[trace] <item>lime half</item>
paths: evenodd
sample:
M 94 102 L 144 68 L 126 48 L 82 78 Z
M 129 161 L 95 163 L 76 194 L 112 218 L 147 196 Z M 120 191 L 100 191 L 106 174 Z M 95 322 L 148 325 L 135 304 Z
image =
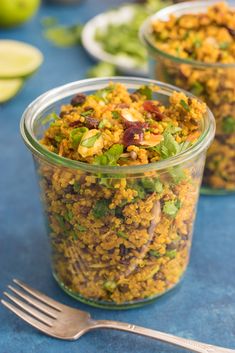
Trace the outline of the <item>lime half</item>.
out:
M 0 103 L 3 103 L 9 100 L 15 96 L 19 91 L 23 85 L 23 80 L 19 78 L 15 78 L 17 79 L 0 79 Z
M 10 40 L 0 40 L 0 78 L 10 78 L 23 77 L 27 76 L 31 74 L 38 69 L 41 64 L 43 60 L 43 56 L 41 52 L 36 48 L 28 44 L 22 42 Z

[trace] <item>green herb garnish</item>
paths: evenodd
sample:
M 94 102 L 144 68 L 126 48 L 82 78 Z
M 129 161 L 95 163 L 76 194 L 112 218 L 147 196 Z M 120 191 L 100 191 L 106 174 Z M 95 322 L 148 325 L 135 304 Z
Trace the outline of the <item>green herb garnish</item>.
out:
M 98 133 L 88 138 L 81 141 L 80 145 L 84 147 L 89 148 L 93 147 L 96 141 L 100 138 L 101 134 L 99 131 Z
M 162 159 L 166 159 L 171 157 L 184 151 L 191 145 L 191 143 L 187 141 L 183 142 L 179 144 L 175 139 L 173 135 L 167 132 L 164 132 L 163 137 L 164 135 L 164 140 L 158 145 L 156 147 L 152 147 L 151 149 L 159 153 Z
M 109 86 L 107 87 L 97 91 L 94 95 L 97 99 L 102 100 L 106 103 L 108 102 L 107 98 L 108 94 L 112 92 L 114 90 L 114 86 Z
M 163 189 L 163 186 L 161 182 L 157 179 L 147 178 L 143 178 L 142 180 L 141 178 L 141 183 L 146 191 L 149 192 L 154 192 L 161 193 Z
M 55 141 L 59 143 L 63 140 L 64 136 L 62 135 L 55 135 L 54 138 Z
M 165 256 L 169 257 L 170 259 L 174 259 L 175 258 L 177 254 L 177 250 L 175 249 L 173 250 L 166 251 Z
M 41 122 L 42 125 L 44 125 L 50 122 L 51 123 L 59 119 L 59 116 L 54 112 L 53 112 L 49 114 L 45 117 L 43 119 Z
M 70 133 L 70 137 L 72 141 L 73 147 L 76 148 L 80 142 L 84 133 L 88 131 L 88 128 L 84 127 L 79 127 L 81 128 L 76 128 L 71 131 Z
M 223 50 L 225 50 L 229 48 L 230 43 L 228 42 L 222 42 L 219 44 L 219 48 Z
M 112 111 L 112 115 L 113 119 L 119 119 L 120 117 L 120 113 L 116 111 Z
M 177 184 L 186 178 L 186 176 L 184 171 L 182 167 L 178 166 L 174 167 L 173 167 L 169 169 L 169 173 L 173 179 L 174 183 Z
M 143 186 L 137 183 L 136 183 L 133 188 L 138 192 L 138 198 L 143 199 L 145 199 L 146 195 L 146 194 L 145 190 Z
M 56 214 L 55 217 L 59 224 L 59 225 L 62 229 L 63 230 L 67 229 L 66 228 L 65 222 L 63 217 L 60 215 Z
M 90 109 L 81 113 L 79 114 L 84 117 L 91 115 L 94 111 L 94 109 Z
M 78 223 L 76 226 L 76 228 L 77 228 L 79 232 L 84 232 L 88 229 L 87 228 L 83 226 Z
M 92 212 L 95 218 L 99 219 L 100 218 L 107 216 L 110 210 L 109 207 L 109 201 L 105 199 L 101 199 L 103 200 L 98 200 L 93 208 Z
M 181 205 L 179 200 L 176 200 L 172 201 L 167 201 L 164 203 L 163 210 L 164 213 L 174 218 L 178 212 L 181 206 Z
M 73 188 L 75 192 L 79 192 L 81 188 L 81 186 L 78 181 L 75 181 L 73 187 Z
M 106 119 L 102 119 L 99 124 L 98 127 L 100 129 L 104 128 L 106 126 L 108 126 L 106 125 L 110 122 Z
M 181 98 L 180 103 L 184 109 L 188 112 L 190 112 L 190 108 L 186 102 L 182 99 Z
M 181 129 L 183 128 L 181 128 L 177 126 L 172 125 L 174 124 L 169 124 L 166 128 L 164 132 L 165 133 L 169 133 L 174 135 L 175 134 L 183 130 Z
M 68 211 L 64 216 L 65 220 L 68 222 L 70 222 L 73 218 L 73 213 L 70 211 Z
M 200 82 L 196 81 L 195 81 L 192 86 L 190 90 L 191 92 L 197 96 L 198 96 L 203 92 L 204 88 Z
M 196 37 L 193 43 L 195 47 L 196 48 L 200 48 L 202 44 L 202 41 L 198 38 Z
M 101 165 L 113 165 L 111 166 L 117 165 L 117 161 L 119 160 L 120 156 L 123 152 L 123 145 L 119 144 L 114 144 L 112 147 L 100 156 L 97 156 L 95 159 L 94 164 Z
M 235 132 L 235 118 L 233 118 L 233 117 L 229 115 L 229 116 L 224 117 L 222 123 L 222 129 L 225 134 L 230 134 Z
M 110 292 L 113 292 L 117 286 L 117 283 L 114 281 L 109 280 L 105 282 L 104 283 L 103 285 L 104 289 L 105 289 Z
M 154 250 L 150 250 L 148 253 L 152 256 L 157 258 L 161 257 L 161 255 L 158 251 Z
M 150 87 L 148 86 L 144 86 L 140 88 L 136 91 L 140 94 L 146 97 L 148 99 L 146 100 L 151 100 L 152 98 L 153 93 Z
M 121 231 L 118 231 L 117 234 L 117 236 L 125 239 L 128 239 L 128 236 L 126 235 L 127 234 Z

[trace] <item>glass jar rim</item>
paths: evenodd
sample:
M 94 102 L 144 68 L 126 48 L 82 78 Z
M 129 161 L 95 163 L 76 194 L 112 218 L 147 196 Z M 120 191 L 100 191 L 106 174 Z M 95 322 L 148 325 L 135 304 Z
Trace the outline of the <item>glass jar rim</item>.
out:
M 177 56 L 170 54 L 158 48 L 153 42 L 150 37 L 151 33 L 151 25 L 153 20 L 166 18 L 173 13 L 175 15 L 177 11 L 181 11 L 184 13 L 192 13 L 193 11 L 197 12 L 198 8 L 202 11 L 206 9 L 210 6 L 222 2 L 219 0 L 208 0 L 206 1 L 190 1 L 177 4 L 166 7 L 158 11 L 154 14 L 150 16 L 145 20 L 140 29 L 139 33 L 140 39 L 147 47 L 149 51 L 154 52 L 166 58 L 179 63 L 193 66 L 201 68 L 223 68 L 221 69 L 235 68 L 235 61 L 232 63 L 208 63 L 191 59 L 177 57 Z
M 136 89 L 142 85 L 156 85 L 160 88 L 159 92 L 169 97 L 174 91 L 185 93 L 189 97 L 197 98 L 191 94 L 174 86 L 150 79 L 131 77 L 114 76 L 116 77 L 111 77 L 91 79 L 82 80 L 69 83 L 50 90 L 40 96 L 27 107 L 22 116 L 20 124 L 20 129 L 24 142 L 33 154 L 53 164 L 65 167 L 84 171 L 89 173 L 124 174 L 135 174 L 152 171 L 158 171 L 179 165 L 191 159 L 208 148 L 215 134 L 215 122 L 213 114 L 208 107 L 204 117 L 204 130 L 196 143 L 181 153 L 167 159 L 147 164 L 130 166 L 104 166 L 94 165 L 66 158 L 50 151 L 37 140 L 33 131 L 33 124 L 36 120 L 38 116 L 46 107 L 63 99 L 79 93 L 103 88 L 111 82 L 121 83 L 130 89 Z

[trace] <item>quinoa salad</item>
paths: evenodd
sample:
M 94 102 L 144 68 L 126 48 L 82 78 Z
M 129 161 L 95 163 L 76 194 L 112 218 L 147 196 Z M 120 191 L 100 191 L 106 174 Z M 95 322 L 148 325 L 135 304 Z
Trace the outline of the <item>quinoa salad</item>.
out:
M 192 230 L 205 157 L 201 155 L 181 165 L 164 170 L 143 172 L 133 176 L 117 173 L 117 167 L 112 175 L 102 173 L 102 168 L 108 166 L 118 167 L 146 165 L 168 159 L 181 154 L 192 147 L 201 136 L 204 116 L 206 112 L 205 104 L 180 92 L 174 92 L 165 105 L 156 98 L 158 87 L 152 85 L 140 87 L 137 91 L 128 91 L 124 84 L 111 82 L 107 87 L 88 95 L 79 93 L 72 98 L 70 103 L 62 106 L 59 113 L 53 113 L 43 118 L 47 127 L 40 142 L 46 149 L 64 158 L 100 167 L 100 173 L 94 174 L 70 168 L 53 166 L 35 156 L 48 223 L 49 235 L 52 247 L 52 262 L 54 275 L 62 287 L 73 296 L 87 302 L 121 305 L 143 302 L 161 295 L 179 282 L 187 266 L 191 243 Z
M 235 191 L 235 9 L 224 2 L 219 2 L 208 8 L 202 13 L 185 14 L 177 16 L 172 14 L 167 21 L 153 19 L 151 25 L 152 29 L 151 42 L 157 49 L 155 60 L 155 64 L 152 64 L 154 78 L 182 87 L 203 99 L 214 113 L 217 126 L 215 140 L 208 152 L 203 184 L 208 188 Z M 169 54 L 172 58 L 162 55 L 161 53 Z

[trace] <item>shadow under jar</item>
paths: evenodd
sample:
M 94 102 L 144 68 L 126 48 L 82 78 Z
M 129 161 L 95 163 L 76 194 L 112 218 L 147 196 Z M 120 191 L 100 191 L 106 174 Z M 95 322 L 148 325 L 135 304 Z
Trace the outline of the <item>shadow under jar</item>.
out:
M 230 193 L 235 191 L 235 62 L 222 63 L 218 62 L 213 63 L 200 61 L 190 58 L 183 58 L 172 52 L 170 53 L 158 48 L 153 36 L 152 23 L 159 21 L 168 21 L 171 16 L 178 18 L 184 15 L 192 15 L 192 23 L 182 20 L 182 25 L 183 29 L 187 35 L 193 27 L 195 19 L 193 15 L 206 13 L 209 7 L 218 4 L 218 1 L 210 0 L 202 2 L 198 1 L 181 3 L 176 5 L 170 6 L 158 12 L 146 21 L 141 29 L 141 38 L 147 48 L 149 56 L 149 63 L 150 77 L 165 82 L 181 87 L 199 97 L 209 106 L 215 116 L 216 124 L 216 132 L 214 141 L 208 151 L 202 186 L 202 192 L 209 194 L 221 194 Z M 235 29 L 225 28 L 231 36 L 235 36 Z M 195 49 L 201 45 L 199 38 L 195 37 Z M 225 41 L 220 43 L 222 49 L 229 44 Z M 178 50 L 180 51 L 183 43 L 179 41 Z M 214 40 L 212 37 L 206 39 L 213 44 Z M 197 31 L 203 31 L 202 25 Z
M 141 305 L 150 301 L 171 289 L 180 281 L 188 264 L 196 209 L 206 151 L 213 138 L 215 127 L 213 115 L 208 109 L 203 117 L 200 136 L 196 143 L 185 151 L 166 160 L 142 165 L 124 166 L 99 166 L 68 159 L 51 152 L 39 142 L 51 122 L 45 123 L 45 116 L 53 112 L 59 112 L 61 106 L 77 93 L 90 94 L 107 86 L 110 81 L 124 84 L 130 92 L 136 91 L 141 85 L 158 84 L 159 91 L 155 93 L 155 98 L 166 105 L 173 91 L 179 91 L 177 88 L 151 80 L 134 78 L 113 78 L 79 81 L 57 88 L 46 93 L 33 102 L 24 113 L 21 123 L 21 132 L 25 142 L 33 155 L 39 180 L 46 219 L 48 233 L 52 251 L 52 266 L 54 277 L 62 288 L 69 294 L 79 300 L 92 305 L 110 308 L 126 308 Z

